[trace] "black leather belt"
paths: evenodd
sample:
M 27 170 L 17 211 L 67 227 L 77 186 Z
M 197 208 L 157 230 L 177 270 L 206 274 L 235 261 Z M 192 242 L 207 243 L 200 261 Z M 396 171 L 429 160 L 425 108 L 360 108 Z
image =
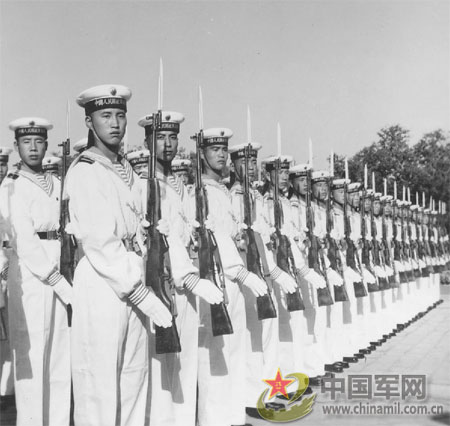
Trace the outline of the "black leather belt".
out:
M 47 231 L 37 232 L 37 234 L 40 239 L 47 240 L 55 240 L 59 239 L 59 236 L 57 231 L 55 230 L 51 231 Z

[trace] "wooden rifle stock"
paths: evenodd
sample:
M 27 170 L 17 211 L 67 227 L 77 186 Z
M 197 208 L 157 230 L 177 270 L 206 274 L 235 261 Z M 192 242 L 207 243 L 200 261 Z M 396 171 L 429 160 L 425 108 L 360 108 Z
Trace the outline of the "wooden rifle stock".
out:
M 297 285 L 294 293 L 286 293 L 286 299 L 287 309 L 289 312 L 301 310 L 305 310 L 305 306 L 300 294 L 298 284 L 298 276 L 288 237 L 281 233 L 281 229 L 283 218 L 282 207 L 279 198 L 279 180 L 280 158 L 275 159 L 274 200 L 274 217 L 276 244 L 276 262 L 278 267 L 296 280 Z
M 246 235 L 246 266 L 249 271 L 255 274 L 266 283 L 268 292 L 265 295 L 256 297 L 258 319 L 260 320 L 277 317 L 276 309 L 271 296 L 271 286 L 267 283 L 262 268 L 265 261 L 265 268 L 269 274 L 265 253 L 260 251 L 256 241 L 255 234 L 251 228 L 253 215 L 252 203 L 250 191 L 249 174 L 250 146 L 244 147 L 244 173 L 241 173 L 244 185 L 243 184 L 244 192 L 243 196 L 244 206 L 244 222 L 247 227 L 245 231 Z
M 307 170 L 306 209 L 306 217 L 307 223 L 309 244 L 308 257 L 308 266 L 325 279 L 326 284 L 325 288 L 317 289 L 318 306 L 331 306 L 334 302 L 330 291 L 328 278 L 326 274 L 324 256 L 318 239 L 314 234 L 314 223 L 311 198 L 312 196 L 312 181 L 311 170 Z
M 61 189 L 60 198 L 60 209 L 59 232 L 61 249 L 60 250 L 60 272 L 71 286 L 73 285 L 73 281 L 75 266 L 75 257 L 76 243 L 74 237 L 66 232 L 66 227 L 70 220 L 68 199 L 64 199 L 64 185 L 68 166 L 67 162 L 67 158 L 70 154 L 70 139 L 68 138 L 60 144 L 62 151 Z M 71 327 L 72 319 L 72 308 L 70 304 L 67 307 L 68 326 Z
M 208 216 L 208 203 L 205 190 L 202 181 L 201 159 L 200 152 L 203 141 L 203 131 L 201 130 L 193 138 L 196 142 L 196 154 L 197 164 L 195 184 L 196 210 L 196 219 L 199 224 L 197 232 L 198 238 L 198 248 L 199 270 L 200 278 L 209 280 L 215 284 L 223 293 L 224 301 L 218 304 L 210 304 L 212 332 L 213 336 L 217 336 L 233 334 L 233 328 L 226 305 L 228 300 L 225 284 L 224 273 L 218 247 L 213 232 L 206 228 L 205 221 Z
M 161 202 L 159 181 L 156 177 L 156 150 L 157 132 L 159 128 L 161 120 L 161 110 L 157 113 L 153 114 L 151 140 L 148 146 L 150 150 L 149 163 L 149 171 L 147 181 L 147 209 L 146 218 L 150 225 L 147 240 L 146 280 L 145 282 L 146 286 L 150 286 L 155 294 L 170 311 L 172 315 L 172 326 L 166 328 L 155 325 L 155 350 L 157 354 L 172 353 L 176 353 L 181 351 L 181 347 L 178 333 L 175 321 L 177 314 L 175 300 L 175 287 L 171 273 L 168 243 L 165 236 L 160 233 L 157 228 L 158 223 L 161 218 Z

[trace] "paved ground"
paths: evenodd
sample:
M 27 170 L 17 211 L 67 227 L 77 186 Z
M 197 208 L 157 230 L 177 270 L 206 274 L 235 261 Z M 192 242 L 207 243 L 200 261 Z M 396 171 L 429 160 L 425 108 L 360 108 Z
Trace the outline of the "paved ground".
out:
M 364 360 L 356 364 L 336 377 L 346 377 L 350 374 L 427 374 L 427 397 L 425 401 L 411 401 L 412 404 L 421 404 L 429 406 L 442 405 L 444 414 L 439 416 L 421 415 L 381 415 L 373 416 L 339 415 L 323 414 L 323 407 L 327 405 L 337 406 L 347 404 L 346 399 L 341 397 L 336 401 L 332 401 L 329 395 L 318 392 L 312 412 L 308 416 L 288 424 L 305 426 L 318 425 L 373 426 L 377 425 L 422 426 L 437 426 L 450 423 L 450 286 L 441 286 L 443 301 L 445 302 L 387 342 Z M 0 413 L 0 426 L 11 426 L 15 424 L 15 410 L 11 408 Z M 268 426 L 272 422 L 248 417 L 248 424 L 255 426 Z M 391 403 L 385 399 L 371 400 L 371 402 L 385 405 Z M 352 402 L 352 406 L 359 403 Z
M 426 426 L 438 426 L 442 424 L 450 424 L 450 293 L 450 285 L 441 286 L 442 298 L 444 302 L 400 333 L 389 340 L 364 360 L 354 364 L 342 374 L 335 376 L 345 378 L 350 374 L 425 374 L 427 378 L 427 398 L 423 401 L 411 400 L 407 403 L 426 405 L 430 408 L 439 405 L 443 406 L 443 415 L 438 416 L 424 415 L 367 415 L 363 416 L 349 415 L 323 414 L 323 407 L 330 405 L 358 405 L 361 400 L 348 402 L 345 397 L 332 401 L 328 393 L 324 394 L 318 391 L 312 412 L 304 418 L 288 423 L 290 425 L 314 426 L 329 425 L 362 425 L 366 426 L 387 425 L 411 426 L 415 425 Z M 255 426 L 268 426 L 272 422 L 248 417 L 248 424 Z M 392 403 L 383 397 L 369 402 L 385 405 Z M 401 398 L 394 400 L 402 402 Z

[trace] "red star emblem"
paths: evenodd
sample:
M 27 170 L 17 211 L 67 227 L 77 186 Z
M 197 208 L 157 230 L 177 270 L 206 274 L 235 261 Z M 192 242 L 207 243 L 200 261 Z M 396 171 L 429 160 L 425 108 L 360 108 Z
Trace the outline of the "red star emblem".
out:
M 286 387 L 296 380 L 285 380 L 283 379 L 281 373 L 279 368 L 274 379 L 272 380 L 262 380 L 272 387 L 269 397 L 269 399 L 273 398 L 278 392 L 287 398 L 288 398 L 287 393 Z

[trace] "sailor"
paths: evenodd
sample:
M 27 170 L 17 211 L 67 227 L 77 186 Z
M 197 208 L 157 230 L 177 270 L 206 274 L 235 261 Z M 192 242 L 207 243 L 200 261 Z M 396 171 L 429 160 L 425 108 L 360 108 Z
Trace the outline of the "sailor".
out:
M 11 250 L 9 243 L 3 229 L 3 221 L 0 217 L 0 312 L 2 324 L 4 327 L 5 335 L 1 343 L 0 354 L 0 401 L 2 408 L 7 406 L 13 402 L 14 388 L 14 379 L 12 370 L 11 353 L 10 346 L 7 335 L 8 323 L 7 291 L 8 257 Z M 0 185 L 7 176 L 9 157 L 13 150 L 8 147 L 0 146 Z
M 174 302 L 177 310 L 176 325 L 180 339 L 181 353 L 156 354 L 154 342 L 150 344 L 150 357 L 151 376 L 147 411 L 148 423 L 153 426 L 196 426 L 196 417 L 197 372 L 198 364 L 198 296 L 207 304 L 220 303 L 223 299 L 222 291 L 209 280 L 200 279 L 198 270 L 190 259 L 188 249 L 191 237 L 191 227 L 188 211 L 190 201 L 187 189 L 181 179 L 171 171 L 174 159 L 178 149 L 178 137 L 184 117 L 180 112 L 162 111 L 160 127 L 156 131 L 155 151 L 156 161 L 155 175 L 159 182 L 161 202 L 161 215 L 167 224 L 166 234 L 169 250 L 171 273 L 174 280 Z M 147 204 L 147 167 L 150 154 L 148 149 L 129 154 L 129 159 L 134 168 L 144 172 L 140 179 L 145 205 Z M 140 119 L 138 124 L 145 129 L 147 146 L 153 150 L 152 132 L 153 128 L 153 116 L 149 115 Z
M 153 292 L 143 282 L 142 238 L 143 230 L 141 223 L 143 218 L 141 190 L 138 177 L 127 160 L 121 157 L 119 153 L 127 122 L 127 102 L 131 96 L 131 90 L 122 85 L 109 84 L 86 89 L 77 97 L 77 102 L 85 111 L 85 123 L 89 130 L 87 148 L 72 164 L 66 176 L 66 196 L 69 200 L 69 206 L 72 231 L 84 253 L 75 270 L 72 333 L 72 365 L 75 425 L 144 425 L 148 383 L 148 348 L 147 317 L 160 327 L 169 327 L 172 323 L 171 313 Z
M 56 177 L 43 171 L 42 162 L 48 146 L 47 137 L 52 125 L 46 118 L 26 117 L 12 121 L 9 126 L 15 135 L 15 146 L 23 163 L 20 170 L 9 174 L 0 189 L 0 210 L 5 222 L 7 237 L 12 248 L 9 261 L 8 286 L 9 316 L 9 335 L 13 357 L 17 415 L 17 425 L 69 425 L 70 403 L 70 340 L 66 307 L 72 301 L 72 287 L 59 272 L 60 244 L 58 239 L 60 194 L 60 182 Z
M 228 142 L 234 133 L 228 128 L 213 128 L 204 130 L 201 151 L 203 173 L 202 180 L 206 190 L 208 203 L 208 227 L 212 230 L 216 239 L 225 277 L 225 287 L 229 301 L 227 307 L 233 328 L 233 334 L 213 337 L 211 329 L 210 308 L 200 301 L 200 308 L 198 403 L 198 425 L 245 425 L 246 413 L 246 324 L 245 301 L 241 286 L 247 287 L 255 297 L 267 295 L 267 284 L 256 275 L 246 269 L 235 243 L 235 238 L 239 231 L 238 227 L 239 223 L 234 213 L 229 191 L 222 181 L 222 174 L 225 168 L 228 156 Z
M 59 177 L 59 168 L 62 162 L 62 159 L 58 157 L 52 156 L 45 156 L 43 160 L 42 167 L 45 172 L 48 172 L 53 174 L 54 176 Z
M 182 158 L 175 158 L 172 162 L 171 166 L 173 174 L 177 176 L 183 183 L 187 187 L 192 184 L 191 179 L 191 175 L 190 175 L 192 164 L 191 160 Z

